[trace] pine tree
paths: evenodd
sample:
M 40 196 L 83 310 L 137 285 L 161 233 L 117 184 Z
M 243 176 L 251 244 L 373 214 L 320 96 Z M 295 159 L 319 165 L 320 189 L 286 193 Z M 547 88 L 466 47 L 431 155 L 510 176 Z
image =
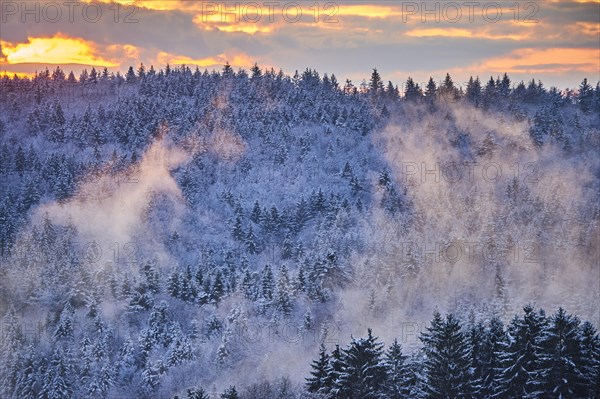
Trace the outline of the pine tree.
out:
M 542 342 L 543 352 L 541 356 L 541 364 L 544 370 L 545 384 L 545 394 L 551 397 L 568 398 L 577 396 L 576 393 L 580 387 L 585 385 L 579 365 L 582 364 L 579 336 L 579 326 L 580 322 L 578 318 L 568 314 L 563 308 L 559 308 L 557 312 L 551 317 Z
M 589 322 L 585 322 L 580 326 L 579 333 L 579 339 L 580 353 L 579 358 L 581 363 L 578 365 L 582 380 L 582 385 L 577 390 L 577 395 L 586 398 L 595 398 L 600 397 L 600 339 L 596 328 Z
M 55 330 L 53 337 L 57 340 L 69 340 L 73 339 L 74 335 L 74 331 L 73 320 L 74 310 L 68 301 L 61 313 L 59 322 Z
M 395 88 L 393 84 L 390 80 L 388 83 L 387 87 L 385 91 L 388 99 L 393 102 L 399 100 L 399 92 L 396 86 Z
M 211 399 L 208 393 L 201 387 L 199 388 L 191 388 L 187 390 L 186 399 Z
M 337 386 L 338 381 L 344 370 L 344 365 L 343 354 L 342 350 L 337 343 L 330 356 L 328 369 L 327 372 L 327 377 L 323 391 L 326 394 L 328 394 L 334 398 L 340 397 L 340 392 Z
M 136 83 L 137 79 L 136 75 L 132 66 L 130 66 L 125 76 L 125 81 L 130 84 Z
M 223 399 L 239 399 L 239 396 L 235 386 L 231 386 L 225 390 L 221 395 L 220 398 Z
M 128 306 L 128 310 L 135 312 L 148 310 L 152 308 L 154 302 L 153 297 L 148 291 L 146 287 L 142 283 L 132 290 L 132 294 L 130 296 L 130 300 Z
M 258 79 L 262 76 L 262 72 L 260 68 L 256 62 L 253 67 L 251 69 L 251 74 L 252 72 L 251 79 L 254 80 Z
M 261 296 L 269 303 L 273 298 L 275 290 L 275 283 L 272 271 L 270 265 L 265 265 L 262 273 L 261 284 Z
M 418 84 L 415 83 L 413 79 L 410 76 L 407 80 L 404 95 L 405 100 L 408 101 L 413 101 L 413 102 L 418 100 L 422 97 L 422 93 L 421 89 Z
M 223 297 L 225 293 L 223 280 L 221 271 L 220 270 L 216 272 L 215 277 L 210 295 L 210 297 L 211 301 L 215 302 L 219 302 Z
M 476 106 L 478 106 L 481 102 L 481 84 L 478 76 L 474 81 L 471 75 L 466 88 L 466 99 Z
M 246 298 L 250 300 L 254 300 L 256 296 L 255 293 L 255 288 L 253 280 L 251 275 L 249 271 L 247 270 L 246 270 L 243 277 L 241 285 L 241 288 Z
M 72 379 L 74 374 L 73 368 L 71 364 L 71 360 L 68 351 L 64 352 L 57 347 L 55 347 L 47 369 L 44 376 L 44 382 L 40 394 L 40 398 L 45 399 L 63 399 L 70 398 L 74 392 Z
M 543 331 L 546 323 L 545 315 L 536 313 L 531 305 L 526 305 L 523 309 L 525 314 L 523 318 L 515 316 L 508 327 L 508 341 L 501 356 L 502 366 L 499 377 L 498 396 L 508 398 L 535 397 L 543 394 L 543 383 L 545 379 L 541 365 Z
M 251 254 L 257 254 L 258 252 L 258 248 L 256 236 L 255 236 L 251 225 L 249 228 L 245 238 L 245 243 L 247 251 Z
M 302 197 L 299 202 L 296 206 L 295 218 L 294 219 L 294 231 L 298 232 L 304 228 L 308 222 L 310 218 L 310 211 L 306 200 Z
M 468 376 L 468 393 L 474 398 L 481 397 L 481 392 L 483 389 L 483 378 L 482 374 L 485 360 L 484 361 L 485 351 L 484 344 L 485 328 L 482 322 L 475 322 L 473 312 L 469 316 L 469 324 L 466 333 L 466 337 L 469 349 L 469 361 L 470 373 Z
M 372 73 L 371 76 L 369 84 L 369 90 L 372 95 L 376 96 L 384 92 L 384 84 L 382 79 L 376 68 L 374 68 Z
M 496 99 L 497 95 L 497 90 L 495 82 L 492 76 L 490 79 L 486 84 L 485 88 L 483 92 L 483 104 L 486 108 L 493 104 Z
M 231 66 L 228 61 L 227 61 L 222 70 L 222 76 L 225 78 L 232 77 L 234 74 L 233 68 Z
M 396 399 L 405 398 L 410 396 L 412 387 L 415 381 L 410 369 L 407 364 L 407 357 L 402 352 L 401 346 L 395 338 L 393 342 L 388 349 L 385 356 L 384 363 L 387 374 L 387 378 L 385 386 L 385 393 L 389 399 Z
M 379 398 L 383 391 L 386 378 L 386 371 L 381 361 L 383 350 L 383 344 L 376 341 L 378 337 L 373 337 L 371 329 L 368 329 L 368 334 L 367 338 L 357 339 L 352 339 L 348 348 L 344 349 L 342 357 L 343 364 L 342 371 L 335 384 L 335 388 L 342 397 L 352 399 L 364 399 Z
M 255 201 L 255 202 L 252 210 L 250 216 L 251 221 L 256 224 L 259 224 L 261 219 L 261 209 L 258 200 Z
M 501 96 L 506 97 L 508 97 L 511 93 L 511 82 L 507 74 L 508 73 L 504 73 L 502 79 L 499 83 L 498 88 L 498 92 Z
M 19 361 L 19 353 L 24 341 L 23 334 L 20 325 L 19 320 L 16 315 L 15 309 L 11 306 L 7 314 L 2 320 L 2 338 L 0 341 L 0 355 L 3 365 L 0 369 L 0 393 L 8 397 L 17 384 L 20 366 Z
M 160 361 L 153 364 L 149 362 L 148 363 L 142 372 L 142 381 L 144 389 L 150 393 L 155 391 L 160 384 L 161 374 L 161 370 L 162 366 Z
M 19 145 L 16 151 L 15 156 L 15 171 L 19 172 L 21 174 L 26 168 L 26 158 L 25 153 L 22 147 L 22 146 Z
M 277 283 L 276 304 L 277 308 L 282 312 L 285 317 L 289 317 L 292 313 L 293 307 L 292 301 L 290 297 L 290 284 L 288 272 L 286 267 L 282 266 L 279 274 Z
M 427 100 L 428 104 L 433 105 L 436 99 L 437 89 L 436 85 L 432 77 L 430 77 L 426 86 L 425 91 L 425 99 Z
M 18 374 L 13 397 L 18 398 L 32 398 L 36 397 L 36 388 L 38 384 L 38 372 L 40 365 L 36 358 L 35 350 L 33 345 L 30 345 L 19 361 L 19 374 Z
M 25 212 L 38 203 L 40 199 L 41 195 L 39 189 L 39 183 L 31 177 L 26 180 L 26 186 L 25 190 L 23 194 L 22 203 L 23 208 Z
M 578 95 L 577 96 L 577 100 L 582 111 L 582 112 L 587 113 L 592 109 L 592 105 L 594 93 L 592 86 L 588 82 L 587 78 L 584 78 L 579 87 Z
M 237 240 L 243 240 L 244 236 L 244 233 L 241 218 L 237 215 L 232 232 L 232 236 Z
M 194 357 L 194 353 L 192 345 L 187 336 L 184 335 L 180 328 L 179 324 L 173 324 L 169 330 L 167 339 L 170 343 L 165 358 L 165 362 L 166 366 L 171 367 L 181 364 L 182 362 L 192 360 Z
M 95 68 L 93 67 L 90 73 L 86 82 L 87 84 L 91 84 L 93 85 L 97 84 L 98 80 L 98 74 Z
M 53 70 L 52 76 L 52 80 L 57 83 L 64 83 L 66 79 L 66 76 L 63 70 L 62 70 L 58 65 L 54 71 Z
M 324 193 L 323 193 L 321 188 L 319 188 L 319 190 L 316 195 L 315 195 L 311 198 L 312 202 L 312 206 L 313 212 L 318 213 L 323 213 L 326 209 L 326 201 Z
M 291 237 L 289 233 L 287 233 L 284 239 L 282 246 L 282 259 L 287 260 L 293 257 L 293 249 L 292 244 Z
M 131 380 L 136 369 L 135 349 L 134 344 L 130 336 L 126 336 L 125 340 L 119 350 L 118 355 L 118 359 L 116 365 L 116 371 L 118 374 L 117 380 L 122 382 L 127 383 Z
M 450 77 L 449 73 L 447 73 L 444 80 L 441 85 L 439 89 L 441 95 L 444 100 L 449 102 L 453 102 L 457 99 L 458 92 L 451 77 Z
M 470 388 L 468 383 L 469 355 L 469 350 L 467 342 L 459 322 L 452 314 L 448 314 L 444 322 L 440 315 L 436 310 L 431 325 L 426 332 L 422 333 L 420 338 L 424 345 L 425 361 L 424 366 L 426 379 L 424 388 L 427 398 L 460 398 L 468 394 Z
M 502 352 L 506 341 L 506 336 L 504 330 L 504 326 L 501 320 L 493 316 L 483 334 L 480 352 L 480 359 L 478 375 L 480 376 L 480 383 L 475 391 L 482 397 L 493 397 L 500 391 L 498 387 L 500 377 L 499 372 L 502 366 L 501 361 Z
M 81 85 L 85 85 L 88 80 L 89 76 L 87 69 L 83 69 L 83 70 L 80 74 L 79 78 L 79 82 Z
M 312 370 L 310 373 L 312 377 L 306 378 L 306 386 L 308 391 L 314 393 L 325 393 L 330 387 L 328 384 L 328 378 L 329 356 L 326 351 L 325 347 L 322 343 L 319 352 L 319 358 L 313 361 L 311 365 Z
M 144 66 L 141 62 L 137 72 L 137 77 L 141 80 L 143 80 L 146 76 L 146 71 Z

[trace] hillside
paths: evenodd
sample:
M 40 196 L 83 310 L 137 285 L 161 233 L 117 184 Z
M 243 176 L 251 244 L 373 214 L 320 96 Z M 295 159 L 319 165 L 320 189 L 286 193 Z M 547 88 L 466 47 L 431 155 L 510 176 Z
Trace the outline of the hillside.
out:
M 488 335 L 521 332 L 513 315 L 550 336 L 555 333 L 561 306 L 579 343 L 579 358 L 591 359 L 585 379 L 598 375 L 600 346 L 595 328 L 600 324 L 599 208 L 600 192 L 600 88 L 583 81 L 577 93 L 545 88 L 540 81 L 512 83 L 507 75 L 485 83 L 472 79 L 466 87 L 455 86 L 450 76 L 422 87 L 410 79 L 400 88 L 383 82 L 376 70 L 360 85 L 308 69 L 290 76 L 273 70 L 234 71 L 227 63 L 218 73 L 184 67 L 129 70 L 124 76 L 93 70 L 77 78 L 57 68 L 28 79 L 0 78 L 0 262 L 0 315 L 4 316 L 0 352 L 0 398 L 52 397 L 161 398 L 185 397 L 188 386 L 219 393 L 234 385 L 243 397 L 308 397 L 305 381 L 323 343 L 323 359 L 338 345 L 350 351 L 365 345 L 378 352 L 376 338 L 356 339 L 371 329 L 390 347 L 396 337 L 414 367 L 409 397 L 426 394 L 428 362 L 420 363 L 418 356 L 439 327 L 468 334 L 478 322 Z M 353 391 L 346 397 L 368 397 Z

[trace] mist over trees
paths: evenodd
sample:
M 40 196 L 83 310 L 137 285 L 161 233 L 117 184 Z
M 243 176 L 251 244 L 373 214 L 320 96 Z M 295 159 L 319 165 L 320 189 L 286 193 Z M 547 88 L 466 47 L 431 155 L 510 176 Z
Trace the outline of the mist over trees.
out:
M 353 82 L 309 69 L 291 75 L 258 67 L 236 71 L 228 64 L 219 71 L 202 71 L 184 66 L 162 68 L 131 67 L 124 75 L 92 69 L 77 77 L 58 68 L 28 78 L 0 77 L 0 312 L 2 316 L 0 350 L 0 398 L 366 398 L 435 397 L 463 398 L 562 397 L 587 398 L 598 397 L 600 270 L 599 265 L 600 85 L 584 80 L 575 91 L 547 88 L 538 80 L 512 82 L 508 75 L 470 80 L 462 87 L 448 74 L 440 81 L 416 82 L 410 78 L 400 87 L 385 81 L 376 70 L 364 82 Z

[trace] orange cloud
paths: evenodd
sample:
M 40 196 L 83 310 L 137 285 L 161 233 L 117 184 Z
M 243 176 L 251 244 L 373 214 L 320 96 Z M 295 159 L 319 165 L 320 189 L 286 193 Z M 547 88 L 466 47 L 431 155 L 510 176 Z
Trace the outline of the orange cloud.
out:
M 58 34 L 53 37 L 28 37 L 27 43 L 13 43 L 2 41 L 0 43 L 5 61 L 9 64 L 31 63 L 50 64 L 82 64 L 96 66 L 104 66 L 113 67 L 119 64 L 103 58 L 99 56 L 96 46 L 93 42 L 87 41 L 77 38 L 71 38 Z
M 515 50 L 507 55 L 492 58 L 487 60 L 473 68 L 477 70 L 486 70 L 500 73 L 504 72 L 533 74 L 538 73 L 554 73 L 577 72 L 597 73 L 600 68 L 600 49 L 572 48 L 560 48 L 538 49 L 527 48 Z
M 192 21 L 200 28 L 204 30 L 217 30 L 227 32 L 240 32 L 249 34 L 262 33 L 271 33 L 275 28 L 275 23 L 270 23 L 267 25 L 257 23 L 245 22 L 232 22 L 222 21 L 222 15 L 212 14 L 214 15 L 197 15 Z
M 582 22 L 576 22 L 574 26 L 570 27 L 573 33 L 578 33 L 597 38 L 600 36 L 600 23 Z
M 303 27 L 307 26 L 320 29 L 339 30 L 345 29 L 340 26 L 344 21 L 343 17 L 359 17 L 371 19 L 382 19 L 402 16 L 401 10 L 397 7 L 377 5 L 345 5 L 323 4 L 319 5 L 318 14 L 315 4 L 305 4 L 301 7 L 302 19 L 294 23 L 287 22 L 283 16 L 281 6 L 276 6 L 272 9 L 261 8 L 256 15 L 257 22 L 244 20 L 242 8 L 233 4 L 225 3 L 227 8 L 223 11 L 221 2 L 214 2 L 210 9 L 196 10 L 197 14 L 194 18 L 194 23 L 203 30 L 217 30 L 225 32 L 241 32 L 249 34 L 262 33 L 270 33 L 285 26 Z M 253 18 L 257 11 L 253 8 L 249 12 Z M 350 29 L 356 30 L 356 27 L 349 26 Z
M 401 16 L 402 14 L 401 10 L 397 7 L 377 5 L 345 5 L 340 5 L 336 15 L 345 16 L 350 16 L 370 18 L 379 18 L 383 19 L 393 17 Z M 331 15 L 334 10 L 332 9 L 320 11 L 322 16 Z M 335 16 L 331 17 L 335 19 Z
M 221 67 L 227 62 L 233 67 L 247 68 L 254 65 L 254 61 L 247 55 L 243 53 L 235 54 L 220 54 L 216 56 L 198 59 L 194 59 L 190 57 L 172 54 L 165 52 L 160 52 L 157 56 L 157 65 L 164 65 L 168 63 L 174 65 L 195 65 L 202 68 Z
M 163 11 L 181 10 L 182 8 L 186 8 L 187 5 L 201 2 L 190 1 L 168 0 L 82 0 L 87 3 L 98 2 L 107 4 L 110 3 L 117 3 L 127 8 L 127 11 L 134 11 L 133 7 L 138 8 L 144 8 L 152 10 Z
M 513 40 L 522 40 L 530 36 L 530 33 L 516 34 L 494 34 L 489 32 L 472 30 L 460 28 L 448 28 L 444 29 L 440 28 L 429 28 L 427 29 L 414 29 L 406 32 L 406 36 L 417 37 L 442 37 L 446 38 L 450 37 L 469 38 L 473 38 L 477 39 L 481 38 L 495 40 L 502 40 L 506 39 Z
M 35 72 L 30 73 L 24 72 L 18 72 L 7 70 L 2 70 L 4 69 L 0 70 L 0 76 L 4 77 L 5 76 L 12 78 L 16 75 L 20 78 L 32 78 L 36 76 Z

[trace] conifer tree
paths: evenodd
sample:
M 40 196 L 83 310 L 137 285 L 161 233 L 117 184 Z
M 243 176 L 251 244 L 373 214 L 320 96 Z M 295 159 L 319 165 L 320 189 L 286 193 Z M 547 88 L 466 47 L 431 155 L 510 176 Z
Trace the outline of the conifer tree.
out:
M 231 386 L 225 390 L 221 395 L 220 398 L 223 399 L 239 399 L 239 396 L 235 386 Z
M 579 338 L 580 352 L 579 358 L 581 363 L 577 365 L 581 374 L 582 380 L 582 384 L 577 389 L 577 395 L 587 398 L 593 398 L 600 397 L 600 338 L 596 329 L 590 322 L 586 321 L 580 326 L 578 338 Z
M 73 381 L 74 372 L 69 354 L 69 352 L 64 352 L 59 348 L 55 346 L 51 358 L 44 376 L 44 382 L 39 396 L 44 399 L 59 399 L 70 398 L 74 392 Z
M 397 399 L 409 397 L 411 394 L 411 389 L 415 381 L 407 362 L 407 356 L 402 353 L 402 347 L 395 338 L 394 340 L 388 349 L 385 355 L 384 364 L 386 369 L 387 375 L 385 386 L 385 393 L 389 399 Z
M 322 343 L 321 345 L 318 359 L 314 360 L 311 365 L 312 370 L 310 373 L 311 377 L 306 378 L 306 386 L 308 391 L 314 393 L 325 393 L 330 387 L 328 384 L 328 378 L 329 356 L 326 351 L 325 347 Z
M 424 369 L 425 373 L 424 390 L 428 398 L 460 398 L 469 393 L 469 348 L 459 322 L 453 314 L 447 314 L 445 322 L 436 310 L 430 327 L 422 333 L 420 338 L 423 343 L 423 348 L 425 356 Z
M 383 350 L 383 344 L 376 341 L 378 337 L 373 337 L 371 329 L 368 329 L 368 338 L 354 339 L 353 338 L 348 348 L 344 349 L 342 357 L 343 364 L 341 373 L 335 384 L 335 388 L 341 397 L 356 399 L 362 398 L 364 399 L 379 398 L 382 393 L 386 379 L 386 371 L 384 366 L 381 361 Z
M 500 382 L 497 395 L 510 398 L 519 397 L 535 397 L 543 394 L 544 371 L 541 367 L 542 345 L 543 334 L 546 323 L 546 319 L 544 313 L 536 313 L 532 305 L 527 305 L 523 308 L 524 312 L 523 318 L 515 316 L 509 325 L 507 333 L 508 341 L 505 345 L 501 358 L 502 366 L 499 378 Z
M 578 318 L 568 314 L 563 308 L 559 308 L 555 314 L 551 316 L 541 342 L 543 350 L 540 359 L 543 370 L 542 375 L 545 379 L 545 394 L 552 397 L 568 398 L 577 396 L 577 391 L 587 384 L 578 365 L 582 364 L 579 336 L 579 328 L 580 322 Z

